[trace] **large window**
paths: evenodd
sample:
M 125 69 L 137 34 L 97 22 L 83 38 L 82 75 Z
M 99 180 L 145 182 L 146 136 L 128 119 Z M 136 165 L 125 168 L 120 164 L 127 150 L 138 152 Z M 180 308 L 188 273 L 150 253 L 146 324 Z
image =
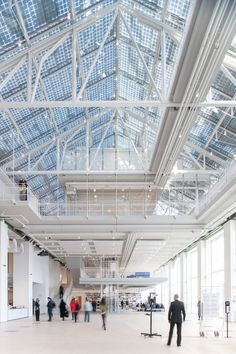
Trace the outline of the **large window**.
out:
M 211 238 L 206 241 L 205 256 L 205 266 L 204 285 L 202 288 L 202 298 L 204 305 L 204 317 L 216 317 L 223 316 L 223 312 L 224 292 L 224 237 L 223 230 Z
M 197 312 L 198 292 L 198 263 L 197 248 L 196 248 L 187 253 L 186 268 L 186 308 L 188 313 L 195 313 Z

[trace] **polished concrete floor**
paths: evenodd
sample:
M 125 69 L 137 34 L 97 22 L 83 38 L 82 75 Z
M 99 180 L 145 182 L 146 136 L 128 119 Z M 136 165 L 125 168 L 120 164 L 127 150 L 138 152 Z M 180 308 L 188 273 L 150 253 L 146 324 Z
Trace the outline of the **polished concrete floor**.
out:
M 74 323 L 71 319 L 67 319 L 63 322 L 58 316 L 54 316 L 53 321 L 48 323 L 46 316 L 41 316 L 41 321 L 36 323 L 34 319 L 24 319 L 0 324 L 0 347 L 1 353 L 8 354 L 52 354 L 56 353 L 83 354 L 138 354 L 171 353 L 192 354 L 205 353 L 210 354 L 235 353 L 236 349 L 236 324 L 230 324 L 230 334 L 231 338 L 225 338 L 225 333 L 219 337 L 214 337 L 213 328 L 209 327 L 205 329 L 207 337 L 203 338 L 199 337 L 199 325 L 197 321 L 191 320 L 187 320 L 183 325 L 183 338 L 181 347 L 176 347 L 176 335 L 174 335 L 171 347 L 166 346 L 169 325 L 165 313 L 154 314 L 153 319 L 153 331 L 157 330 L 163 337 L 144 338 L 139 332 L 146 332 L 149 328 L 149 317 L 140 312 L 126 311 L 122 313 L 109 315 L 107 323 L 107 331 L 102 330 L 101 319 L 99 314 L 92 315 L 90 323 L 84 323 L 82 313 L 80 314 L 79 323 Z

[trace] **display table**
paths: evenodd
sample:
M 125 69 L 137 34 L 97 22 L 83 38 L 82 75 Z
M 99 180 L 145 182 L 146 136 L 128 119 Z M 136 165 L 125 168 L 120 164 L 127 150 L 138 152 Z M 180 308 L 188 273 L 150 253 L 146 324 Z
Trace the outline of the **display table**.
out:
M 10 320 L 14 320 L 28 317 L 28 309 L 26 308 L 10 308 L 12 309 L 8 309 L 8 321 Z

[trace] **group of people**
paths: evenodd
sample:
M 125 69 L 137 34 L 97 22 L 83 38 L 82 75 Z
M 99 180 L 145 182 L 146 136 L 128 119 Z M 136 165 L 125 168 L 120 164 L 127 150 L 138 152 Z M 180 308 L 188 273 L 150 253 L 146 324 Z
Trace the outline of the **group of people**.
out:
M 72 320 L 76 322 L 78 321 L 78 317 L 81 310 L 81 304 L 78 298 L 72 298 L 70 305 L 71 312 L 72 316 Z M 84 322 L 90 322 L 90 313 L 96 309 L 89 300 L 87 297 L 84 304 Z M 103 297 L 100 304 L 100 308 L 102 319 L 102 326 L 105 331 L 106 329 L 106 322 L 107 310 L 108 310 L 105 297 Z M 59 306 L 60 312 L 60 316 L 64 322 L 65 317 L 69 316 L 68 308 L 66 303 L 62 297 Z M 48 296 L 47 308 L 48 316 L 48 321 L 52 321 L 53 314 L 53 310 L 56 306 L 55 302 Z M 38 297 L 35 302 L 33 299 L 33 314 L 35 314 L 36 322 L 40 321 L 40 301 Z
M 175 324 L 177 328 L 177 346 L 181 346 L 181 342 L 182 336 L 181 332 L 182 330 L 182 322 L 185 321 L 186 314 L 184 304 L 181 300 L 180 302 L 178 294 L 174 294 L 174 301 L 170 305 L 168 313 L 168 320 L 170 324 L 170 328 L 169 333 L 167 344 L 170 347 L 172 339 Z M 70 305 L 72 316 L 72 318 L 76 323 L 78 319 L 78 315 L 81 310 L 81 306 L 79 298 L 72 298 Z M 108 308 L 107 306 L 105 296 L 101 300 L 99 308 L 100 308 L 102 319 L 102 326 L 105 331 L 107 327 L 106 321 Z M 84 306 L 84 322 L 90 322 L 90 314 L 93 309 L 92 304 L 87 297 Z M 51 322 L 53 315 L 53 310 L 56 306 L 54 301 L 48 296 L 48 301 L 47 306 L 49 319 L 47 320 Z M 60 317 L 64 320 L 68 315 L 68 310 L 65 302 L 62 298 L 59 306 L 60 310 Z M 40 302 L 38 297 L 34 303 L 34 309 L 36 321 L 40 321 Z

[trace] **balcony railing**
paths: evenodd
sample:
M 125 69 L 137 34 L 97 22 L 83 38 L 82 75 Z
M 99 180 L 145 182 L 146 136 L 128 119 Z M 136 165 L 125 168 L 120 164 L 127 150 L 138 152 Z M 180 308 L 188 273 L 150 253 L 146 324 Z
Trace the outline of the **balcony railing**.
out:
M 37 198 L 31 191 L 27 186 L 27 188 L 23 187 L 10 187 L 6 186 L 0 190 L 0 201 L 12 202 L 13 204 L 24 203 L 28 204 L 37 214 L 39 211 L 39 203 Z
M 121 202 L 110 202 L 108 203 L 101 200 L 101 202 L 91 203 L 81 202 L 65 204 L 67 203 L 48 203 L 40 204 L 40 214 L 43 216 L 72 216 L 84 217 L 93 216 L 111 216 L 115 217 L 124 216 L 137 216 L 144 217 L 154 215 L 176 215 L 176 202 L 170 202 L 166 209 L 161 211 L 157 209 L 157 202 L 146 203 L 144 200 L 142 200 L 135 202 L 130 202 L 125 204 Z M 185 204 L 189 204 L 187 201 Z

